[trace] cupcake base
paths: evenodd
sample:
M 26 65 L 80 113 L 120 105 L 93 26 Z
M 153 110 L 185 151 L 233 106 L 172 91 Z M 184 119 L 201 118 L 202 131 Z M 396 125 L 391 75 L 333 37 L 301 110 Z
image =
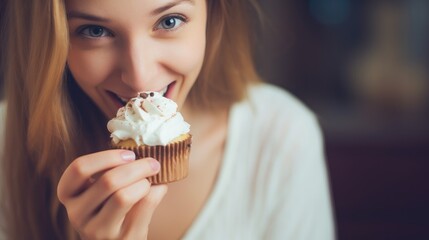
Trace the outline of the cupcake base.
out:
M 138 159 L 150 157 L 158 160 L 161 166 L 159 173 L 147 178 L 151 184 L 161 184 L 173 182 L 186 178 L 188 174 L 189 162 L 189 157 L 191 145 L 191 134 L 185 134 L 180 136 L 165 146 L 157 145 L 159 146 L 150 146 L 146 145 L 136 146 L 133 140 L 122 141 L 117 144 L 112 144 L 112 148 L 131 150 L 136 154 L 136 158 Z

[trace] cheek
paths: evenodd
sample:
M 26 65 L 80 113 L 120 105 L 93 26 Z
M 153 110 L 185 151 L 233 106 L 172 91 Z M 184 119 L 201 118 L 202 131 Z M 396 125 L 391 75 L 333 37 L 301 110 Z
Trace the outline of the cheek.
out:
M 183 62 L 187 64 L 185 67 L 188 72 L 195 77 L 197 76 L 200 71 L 204 60 L 205 48 L 205 39 L 200 38 L 202 39 L 193 39 L 190 44 L 187 44 L 187 48 L 184 48 L 182 55 L 184 56 L 183 58 Z
M 184 50 L 182 54 L 186 57 L 184 57 L 189 64 L 189 69 L 187 70 L 194 71 L 200 69 L 203 63 L 205 50 L 205 36 L 200 36 L 193 38 L 188 42 L 187 47 L 186 49 L 184 46 Z
M 192 77 L 196 77 L 200 71 L 204 58 L 204 47 L 196 47 L 199 43 L 192 45 L 187 43 L 180 45 L 176 45 L 177 47 L 168 53 L 169 68 L 186 78 Z
M 186 32 L 186 36 L 182 38 L 179 42 L 177 42 L 173 45 L 168 46 L 169 51 L 166 51 L 166 59 L 169 59 L 170 67 L 176 72 L 180 73 L 186 78 L 196 78 L 201 69 L 204 59 L 206 38 L 205 40 L 205 29 L 196 29 L 193 31 Z
M 172 60 L 174 57 L 174 64 L 171 65 L 177 68 L 174 70 L 179 73 L 183 79 L 178 90 L 178 94 L 175 100 L 179 107 L 183 106 L 185 101 L 201 70 L 202 65 L 203 65 L 205 49 L 205 39 L 197 39 L 193 38 L 192 41 L 188 41 L 184 43 L 177 47 L 174 51 L 170 51 L 170 57 L 172 54 Z
M 109 53 L 97 51 L 90 51 L 70 50 L 69 55 L 67 61 L 68 66 L 76 81 L 82 86 L 90 86 L 94 87 L 103 83 L 110 75 L 114 68 L 114 62 L 111 61 L 111 59 L 115 59 Z

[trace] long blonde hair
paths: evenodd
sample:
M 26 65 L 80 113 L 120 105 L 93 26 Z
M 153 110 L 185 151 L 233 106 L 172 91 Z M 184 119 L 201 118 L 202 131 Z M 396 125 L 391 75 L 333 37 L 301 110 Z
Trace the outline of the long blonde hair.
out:
M 78 239 L 78 235 L 71 229 L 66 212 L 56 197 L 56 188 L 61 174 L 74 158 L 82 154 L 103 149 L 106 135 L 105 120 L 96 107 L 74 82 L 66 67 L 68 44 L 67 14 L 62 0 L 38 1 L 12 0 L 7 3 L 7 29 L 5 69 L 7 109 L 5 151 L 3 158 L 4 180 L 6 190 L 3 194 L 6 198 L 4 211 L 7 221 L 6 232 L 11 239 Z M 197 108 L 224 109 L 245 97 L 245 86 L 259 79 L 254 68 L 250 49 L 248 17 L 244 8 L 250 0 L 207 0 L 208 10 L 208 21 L 206 59 L 199 78 L 189 94 L 188 100 Z M 93 143 L 94 136 L 100 141 Z

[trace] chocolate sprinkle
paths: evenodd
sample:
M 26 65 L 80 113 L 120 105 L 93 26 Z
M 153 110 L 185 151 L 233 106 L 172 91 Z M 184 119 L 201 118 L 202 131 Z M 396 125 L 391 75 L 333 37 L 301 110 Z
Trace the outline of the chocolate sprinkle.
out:
M 143 97 L 141 98 L 145 99 L 149 96 L 148 95 L 147 93 L 140 93 L 140 97 Z
M 152 93 L 151 91 L 149 95 L 151 96 L 149 97 L 151 97 L 155 96 L 154 95 L 153 91 Z

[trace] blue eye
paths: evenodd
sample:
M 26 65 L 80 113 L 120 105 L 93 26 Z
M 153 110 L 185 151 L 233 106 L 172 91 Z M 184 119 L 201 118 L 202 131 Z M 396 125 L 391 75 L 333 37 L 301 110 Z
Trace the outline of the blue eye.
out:
M 184 17 L 178 16 L 169 16 L 162 19 L 161 20 L 155 28 L 156 29 L 157 29 L 170 30 L 168 31 L 174 30 L 186 22 L 186 19 Z
M 86 37 L 93 38 L 97 38 L 109 36 L 113 36 L 112 35 L 108 30 L 103 27 L 95 25 L 88 25 L 90 26 L 85 26 L 81 28 L 78 32 L 82 35 Z

